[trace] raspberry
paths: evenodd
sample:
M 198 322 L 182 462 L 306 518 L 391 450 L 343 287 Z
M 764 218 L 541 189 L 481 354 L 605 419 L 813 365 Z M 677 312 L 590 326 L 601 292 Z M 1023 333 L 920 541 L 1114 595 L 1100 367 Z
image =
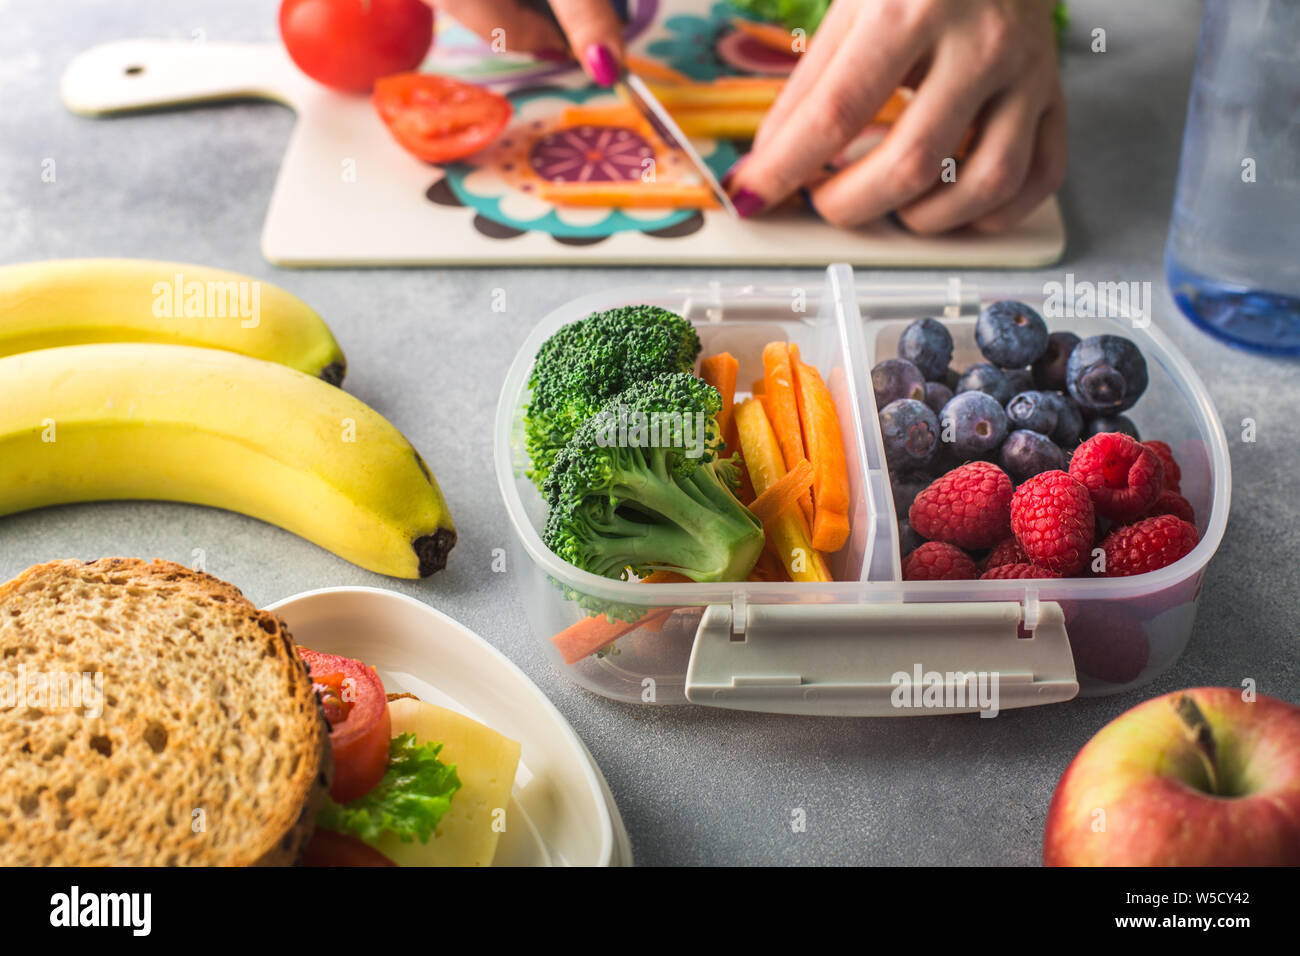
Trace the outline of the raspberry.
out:
M 1161 515 L 1174 515 L 1192 524 L 1195 520 L 1194 511 L 1189 501 L 1176 491 L 1165 490 L 1160 496 L 1145 517 L 1153 517 Z
M 981 580 L 996 580 L 1042 578 L 1060 578 L 1061 574 L 1031 563 L 1014 563 L 1001 565 L 988 570 L 981 576 Z
M 1111 577 L 1136 575 L 1168 566 L 1191 552 L 1198 542 L 1199 535 L 1194 525 L 1174 515 L 1159 515 L 1117 528 L 1102 543 L 1106 561 L 1104 576 Z
M 984 561 L 982 567 L 986 572 L 999 566 L 1026 563 L 1032 563 L 1014 535 L 1005 539 L 995 546 Z
M 1055 470 L 1042 473 L 1023 483 L 1016 491 L 1012 500 L 1011 515 L 1012 529 L 1025 553 L 1033 563 L 1064 575 L 1078 574 L 1087 563 L 1095 532 L 1095 520 L 1092 500 L 1086 487 L 1064 471 Z
M 1140 443 L 1153 451 L 1161 461 L 1164 468 L 1164 489 L 1176 492 L 1180 491 L 1181 470 L 1173 456 L 1171 447 L 1167 443 L 1157 440 L 1148 440 Z
M 1095 434 L 1075 450 L 1068 472 L 1089 490 L 1097 514 L 1118 521 L 1129 521 L 1141 517 L 1154 505 L 1164 488 L 1162 463 L 1156 453 L 1129 436 L 1116 432 Z
M 988 462 L 976 461 L 955 468 L 934 481 L 915 498 L 909 512 L 909 520 L 913 528 L 926 539 L 951 543 L 963 548 L 974 549 L 989 547 L 1006 537 L 1009 529 L 1010 505 L 1013 489 L 1010 478 L 998 467 Z
M 949 543 L 932 541 L 921 545 L 906 558 L 903 564 L 903 579 L 909 581 L 932 580 L 973 580 L 979 576 L 975 563 L 964 551 Z

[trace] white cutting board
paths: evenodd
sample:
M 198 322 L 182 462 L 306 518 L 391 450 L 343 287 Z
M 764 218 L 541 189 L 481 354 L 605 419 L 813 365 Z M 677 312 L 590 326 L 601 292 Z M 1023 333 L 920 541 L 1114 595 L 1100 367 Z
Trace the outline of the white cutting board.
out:
M 434 201 L 448 196 L 443 170 L 410 157 L 391 138 L 366 97 L 339 95 L 315 84 L 296 69 L 279 44 L 192 43 L 172 40 L 125 40 L 96 47 L 75 58 L 62 77 L 62 98 L 71 111 L 92 116 L 249 97 L 278 101 L 294 109 L 298 117 L 273 192 L 261 239 L 263 255 L 278 266 L 486 265 L 494 264 L 819 265 L 835 260 L 863 266 L 952 268 L 1045 266 L 1057 260 L 1064 250 L 1064 227 L 1056 198 L 1049 199 L 1014 231 L 1000 236 L 964 234 L 941 237 L 915 237 L 889 221 L 851 232 L 834 229 L 804 210 L 781 211 L 752 221 L 735 221 L 720 211 L 705 211 L 699 228 L 685 235 L 654 236 L 638 229 L 613 233 L 599 241 L 573 245 L 535 227 L 521 232 L 476 228 L 474 209 Z M 576 210 L 559 214 L 580 226 L 606 214 L 602 211 Z M 560 77 L 556 82 L 572 86 L 576 77 Z M 130 136 L 129 121 L 122 121 L 121 135 Z

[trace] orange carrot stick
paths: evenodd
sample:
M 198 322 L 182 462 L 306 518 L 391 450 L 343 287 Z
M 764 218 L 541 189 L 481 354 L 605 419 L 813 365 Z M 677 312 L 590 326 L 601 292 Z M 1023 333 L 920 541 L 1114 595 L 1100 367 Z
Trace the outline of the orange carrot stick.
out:
M 814 469 L 813 496 L 815 505 L 812 526 L 812 543 L 818 549 L 832 554 L 843 547 L 849 535 L 849 486 L 845 453 L 838 415 L 829 391 L 817 369 L 805 363 L 797 362 L 793 366 L 795 391 L 803 438 Z
M 603 615 L 584 618 L 552 637 L 552 642 L 560 651 L 567 664 L 572 664 L 612 643 L 633 630 L 640 628 L 652 633 L 658 632 L 675 608 L 669 607 L 659 607 L 650 610 L 634 622 L 612 620 Z M 678 573 L 669 571 L 656 571 L 639 580 L 641 584 L 689 583 L 690 579 Z
M 613 104 L 593 106 L 577 105 L 564 108 L 560 115 L 560 122 L 563 127 L 584 126 L 582 125 L 624 127 L 644 132 L 649 130 L 649 125 L 638 111 L 628 103 Z
M 670 607 L 654 608 L 636 622 L 612 621 L 602 615 L 585 618 L 553 636 L 552 642 L 560 652 L 566 664 L 573 664 L 603 648 L 636 629 L 657 622 L 661 623 L 675 609 Z
M 735 414 L 742 447 L 754 488 L 761 494 L 781 479 L 786 472 L 779 441 L 759 401 L 750 399 L 738 404 Z M 822 554 L 811 546 L 809 527 L 800 508 L 788 508 L 774 519 L 765 546 L 781 561 L 792 580 L 804 582 L 825 582 L 833 579 Z
M 635 208 L 717 208 L 717 200 L 708 186 L 700 185 L 634 181 L 624 182 L 595 182 L 543 183 L 538 186 L 537 195 L 544 200 L 561 205 L 592 207 Z
M 814 478 L 814 468 L 808 460 L 802 459 L 783 476 L 771 485 L 748 506 L 755 515 L 766 526 L 789 507 L 797 503 L 799 499 L 812 485 Z
M 765 388 L 763 404 L 779 442 L 786 468 L 793 468 L 798 462 L 806 457 L 793 381 L 793 374 L 788 343 L 780 341 L 769 343 L 764 349 Z M 800 505 L 809 524 L 815 519 L 812 496 L 805 492 L 800 499 Z
M 770 550 L 764 549 L 747 580 L 759 582 L 788 582 L 792 580 L 781 563 Z
M 630 54 L 625 57 L 625 63 L 630 70 L 645 79 L 666 83 L 688 83 L 692 82 L 688 76 L 655 60 L 635 54 Z
M 730 451 L 735 448 L 730 439 L 735 392 L 739 366 L 738 360 L 729 352 L 723 352 L 702 359 L 700 365 L 700 377 L 719 391 L 722 398 L 722 408 L 717 417 L 719 433 L 727 443 Z

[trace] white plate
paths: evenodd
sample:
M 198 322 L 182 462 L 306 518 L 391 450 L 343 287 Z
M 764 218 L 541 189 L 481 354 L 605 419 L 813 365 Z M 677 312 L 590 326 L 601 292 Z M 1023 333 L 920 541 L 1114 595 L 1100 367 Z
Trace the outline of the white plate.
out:
M 389 692 L 409 691 L 424 700 L 461 712 L 522 743 L 522 755 L 506 819 L 511 822 L 500 842 L 494 865 L 542 865 L 617 866 L 632 865 L 631 845 L 609 789 L 583 742 L 540 690 L 505 656 L 452 618 L 412 598 L 382 589 L 350 587 L 316 590 L 288 598 L 267 607 L 284 619 L 296 641 L 315 650 L 358 658 L 376 669 Z

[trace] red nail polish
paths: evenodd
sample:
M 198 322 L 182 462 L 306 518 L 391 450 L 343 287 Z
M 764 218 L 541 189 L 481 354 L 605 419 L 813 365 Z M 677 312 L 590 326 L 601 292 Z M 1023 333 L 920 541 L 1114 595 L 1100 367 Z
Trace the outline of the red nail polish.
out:
M 617 64 L 610 50 L 602 44 L 593 43 L 586 48 L 584 57 L 589 73 L 597 84 L 603 86 L 610 86 L 617 80 L 618 74 Z
M 765 207 L 765 202 L 761 196 L 747 188 L 742 188 L 731 197 L 733 205 L 741 218 L 748 218 L 760 212 Z

